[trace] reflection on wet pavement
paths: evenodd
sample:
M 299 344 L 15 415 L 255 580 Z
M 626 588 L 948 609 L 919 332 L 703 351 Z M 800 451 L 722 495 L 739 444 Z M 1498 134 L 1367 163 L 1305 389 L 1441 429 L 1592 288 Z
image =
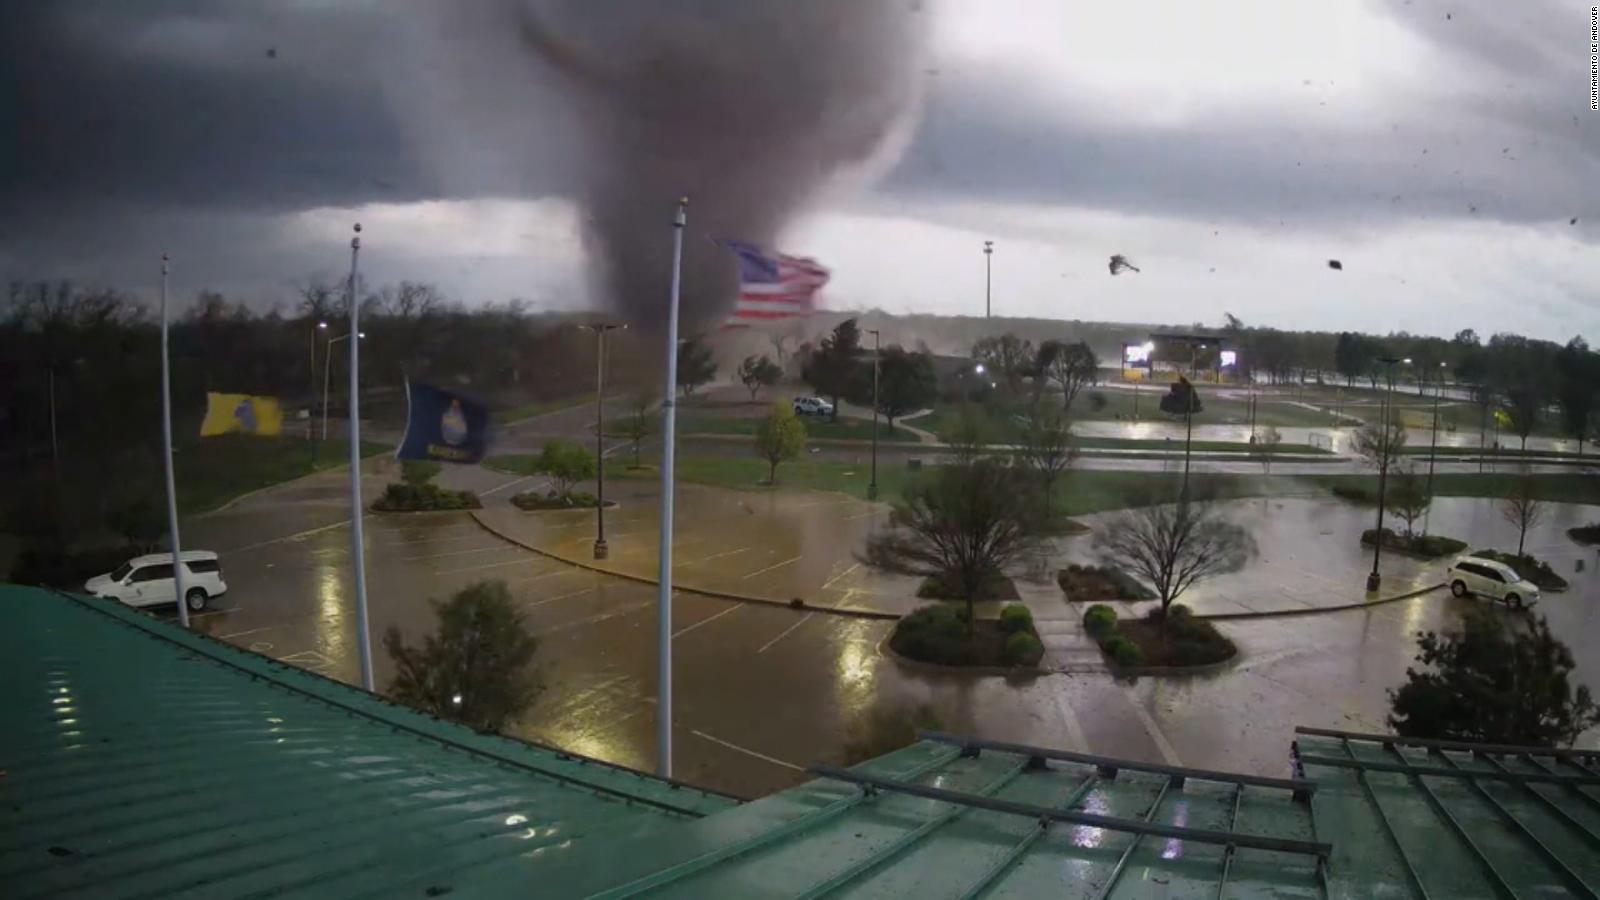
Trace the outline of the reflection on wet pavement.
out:
M 851 723 L 878 708 L 932 707 L 946 729 L 1140 759 L 1272 774 L 1287 771 L 1285 750 L 1295 723 L 1381 731 L 1387 691 L 1403 677 L 1419 629 L 1449 627 L 1471 601 L 1438 593 L 1358 612 L 1225 623 L 1245 653 L 1238 666 L 1211 676 L 1118 683 L 1099 673 L 1008 679 L 908 670 L 879 652 L 891 623 L 725 601 L 680 591 L 674 600 L 678 777 L 748 796 L 805 780 L 796 767 L 839 760 Z M 505 579 L 540 642 L 536 666 L 544 690 L 514 733 L 637 768 L 651 769 L 654 751 L 655 587 L 562 564 L 506 543 L 459 513 L 413 517 L 371 516 L 367 521 L 368 567 L 377 677 L 385 685 L 392 670 L 378 640 L 390 625 L 415 636 L 434 627 L 428 603 L 482 578 Z M 234 549 L 223 557 L 231 592 L 195 622 L 198 630 L 329 676 L 356 680 L 346 529 L 336 508 L 315 507 L 326 520 L 290 515 L 280 499 L 187 524 L 195 545 Z M 1559 507 L 1529 539 L 1529 549 L 1575 581 L 1570 593 L 1549 595 L 1541 608 L 1574 648 L 1581 680 L 1600 687 L 1600 578 L 1593 551 L 1568 542 L 1563 529 L 1595 516 L 1583 507 Z M 1321 572 L 1338 582 L 1336 569 L 1361 556 L 1336 535 L 1365 521 L 1366 510 L 1273 506 L 1260 513 L 1265 579 L 1277 585 L 1290 571 Z M 849 555 L 815 556 L 812 549 L 842 545 L 820 519 L 814 530 L 761 541 L 704 528 L 699 548 L 681 556 L 746 575 L 799 555 L 804 559 L 751 579 L 758 582 L 793 568 L 830 590 L 864 575 Z M 1503 547 L 1511 537 L 1488 501 L 1438 500 L 1432 531 Z M 1027 592 L 1039 618 L 1072 621 L 1081 613 L 1045 587 Z M 653 524 L 635 522 L 636 531 L 614 538 L 614 551 L 654 555 Z M 1244 575 L 1194 603 L 1251 604 Z M 1299 544 L 1278 532 L 1291 523 L 1318 530 Z M 572 541 L 591 541 L 592 518 L 574 525 Z M 1385 571 L 1400 579 L 1401 563 L 1386 555 Z M 1585 573 L 1572 574 L 1579 558 L 1590 560 Z

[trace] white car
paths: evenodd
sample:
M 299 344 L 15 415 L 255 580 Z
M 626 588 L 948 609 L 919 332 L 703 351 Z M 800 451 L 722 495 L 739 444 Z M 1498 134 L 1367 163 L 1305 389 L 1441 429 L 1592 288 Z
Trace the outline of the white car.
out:
M 91 578 L 84 585 L 85 592 L 98 597 L 113 599 L 129 606 L 141 607 L 176 603 L 177 599 L 171 552 L 135 557 L 111 572 Z M 202 611 L 211 599 L 220 596 L 227 591 L 217 553 L 206 551 L 183 551 L 180 556 L 185 569 L 185 602 L 191 611 Z
M 814 396 L 802 396 L 794 399 L 792 406 L 794 413 L 801 416 L 832 416 L 834 412 L 834 406 L 821 398 Z
M 1540 598 L 1539 587 L 1523 579 L 1510 566 L 1493 560 L 1471 556 L 1458 558 L 1447 570 L 1447 581 L 1454 596 L 1461 597 L 1471 594 L 1501 601 L 1516 609 L 1534 605 Z

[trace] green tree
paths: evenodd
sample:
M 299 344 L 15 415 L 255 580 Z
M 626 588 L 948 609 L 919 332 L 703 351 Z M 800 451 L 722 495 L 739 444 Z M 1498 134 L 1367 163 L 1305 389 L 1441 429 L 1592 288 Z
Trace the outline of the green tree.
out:
M 928 407 L 936 399 L 938 386 L 931 353 L 909 352 L 898 346 L 883 348 L 879 362 L 877 400 L 877 410 L 885 416 L 891 430 L 897 417 Z M 865 360 L 858 368 L 858 374 L 850 395 L 851 400 L 870 407 L 872 403 L 872 376 L 871 363 Z
M 788 404 L 776 402 L 767 416 L 755 430 L 755 447 L 758 455 L 769 463 L 769 483 L 776 483 L 776 467 L 782 462 L 796 457 L 804 448 L 807 433 L 804 424 L 796 417 Z
M 972 358 L 983 365 L 991 376 L 1003 379 L 1009 392 L 1014 395 L 1019 392 L 1023 381 L 1034 374 L 1037 354 L 1031 341 L 1009 333 L 982 338 L 975 343 L 972 350 Z
M 1543 617 L 1534 618 L 1526 629 L 1510 627 L 1489 608 L 1468 607 L 1459 633 L 1418 633 L 1417 667 L 1407 668 L 1405 684 L 1388 692 L 1392 709 L 1387 723 L 1396 733 L 1407 737 L 1537 746 L 1571 745 L 1582 732 L 1600 723 L 1600 716 L 1587 687 L 1570 683 L 1574 662 L 1570 649 L 1552 633 Z
M 529 706 L 540 689 L 528 670 L 536 649 L 536 639 L 529 634 L 504 582 L 486 581 L 469 585 L 444 602 L 429 600 L 438 621 L 436 633 L 425 637 L 420 647 L 408 646 L 400 629 L 391 625 L 384 635 L 384 645 L 397 669 L 388 691 L 396 700 L 441 718 L 456 721 L 480 731 L 497 732 Z
M 1239 570 L 1258 552 L 1255 540 L 1246 529 L 1221 515 L 1206 502 L 1184 499 L 1174 504 L 1151 504 L 1123 511 L 1110 518 L 1094 535 L 1093 547 L 1106 565 L 1142 577 L 1157 593 L 1163 622 L 1173 602 L 1188 589 L 1211 576 Z
M 958 591 L 966 605 L 968 630 L 971 634 L 975 601 L 987 585 L 1002 577 L 1006 566 L 1036 545 L 1039 528 L 1037 505 L 1028 496 L 1028 487 L 1017 470 L 992 459 L 976 459 L 938 467 L 909 485 L 890 516 L 890 527 L 868 538 L 866 557 L 869 562 L 887 570 L 934 578 Z
M 553 480 L 556 497 L 570 504 L 572 489 L 577 483 L 594 478 L 597 472 L 595 458 L 589 450 L 576 442 L 561 440 L 553 440 L 545 444 L 537 461 L 536 470 L 547 475 Z
M 679 346 L 677 364 L 677 383 L 680 390 L 686 395 L 690 395 L 699 387 L 710 382 L 715 376 L 717 368 L 712 351 L 701 336 L 696 336 L 685 341 Z
M 781 368 L 765 355 L 745 357 L 737 371 L 738 378 L 750 392 L 752 401 L 762 386 L 769 387 L 777 383 L 782 373 Z
M 1035 368 L 1042 377 L 1056 384 L 1063 392 L 1063 411 L 1069 411 L 1076 397 L 1083 388 L 1098 383 L 1099 360 L 1086 342 L 1047 341 L 1039 347 Z
M 1582 337 L 1574 337 L 1556 355 L 1556 399 L 1560 412 L 1562 431 L 1578 440 L 1578 454 L 1582 453 L 1584 443 L 1595 422 L 1595 408 L 1600 385 L 1600 358 L 1590 351 Z
M 404 483 L 415 488 L 420 488 L 430 483 L 442 470 L 442 465 L 436 461 L 407 459 L 401 461 L 401 478 Z
M 840 398 L 850 393 L 860 365 L 858 358 L 860 351 L 860 332 L 855 319 L 847 319 L 839 324 L 821 343 L 802 364 L 802 380 L 809 385 L 820 395 L 828 398 L 834 406 L 832 419 L 836 420 Z
M 1166 394 L 1161 397 L 1159 405 L 1161 411 L 1171 415 L 1183 416 L 1201 413 L 1204 408 L 1202 399 L 1190 381 L 1186 378 L 1180 375 Z

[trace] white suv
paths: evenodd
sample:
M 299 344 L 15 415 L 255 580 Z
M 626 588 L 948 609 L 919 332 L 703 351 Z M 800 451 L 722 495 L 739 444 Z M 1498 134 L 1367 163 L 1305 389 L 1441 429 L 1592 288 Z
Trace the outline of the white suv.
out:
M 1468 556 L 1457 559 L 1447 570 L 1447 579 L 1453 595 L 1459 597 L 1472 594 L 1502 601 L 1512 608 L 1520 609 L 1538 602 L 1541 595 L 1537 586 L 1521 578 L 1517 572 L 1508 565 L 1490 559 Z
M 803 396 L 793 399 L 792 407 L 794 414 L 802 416 L 832 416 L 834 412 L 834 406 L 821 398 L 814 396 Z
M 93 577 L 86 582 L 84 588 L 88 594 L 116 600 L 130 606 L 139 607 L 177 603 L 176 589 L 171 552 L 137 557 L 128 561 L 110 573 Z M 191 611 L 203 610 L 211 598 L 222 595 L 226 590 L 217 553 L 206 551 L 183 551 L 180 556 L 185 569 L 185 602 Z

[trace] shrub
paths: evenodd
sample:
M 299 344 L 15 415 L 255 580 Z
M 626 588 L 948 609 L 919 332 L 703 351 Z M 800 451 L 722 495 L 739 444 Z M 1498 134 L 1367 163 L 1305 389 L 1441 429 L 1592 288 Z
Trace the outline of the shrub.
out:
M 1592 523 L 1587 525 L 1570 528 L 1567 533 L 1571 539 L 1578 543 L 1591 544 L 1600 544 L 1600 523 Z
M 403 483 L 416 487 L 420 487 L 429 483 L 442 471 L 442 465 L 436 461 L 407 459 L 401 462 L 401 478 Z
M 1042 659 L 1044 649 L 1042 643 L 1030 632 L 1020 631 L 1010 635 L 1006 640 L 1003 651 L 1003 658 L 1006 664 L 1013 666 L 1034 666 Z
M 1173 619 L 1188 618 L 1192 616 L 1192 611 L 1187 605 L 1175 603 L 1169 609 L 1167 614 L 1169 619 Z
M 22 551 L 15 560 L 9 576 L 10 582 L 71 590 L 81 590 L 85 581 L 93 576 L 110 572 L 129 559 L 145 552 L 144 548 L 133 546 L 118 547 L 101 547 L 69 552 L 51 548 L 31 548 Z
M 1409 535 L 1400 534 L 1389 528 L 1383 528 L 1382 533 L 1382 540 L 1384 548 L 1428 558 L 1434 558 L 1461 553 L 1468 545 L 1464 542 L 1456 539 L 1438 535 Z M 1375 530 L 1366 528 L 1361 534 L 1361 543 L 1370 546 L 1374 541 Z
M 1141 665 L 1143 661 L 1143 654 L 1139 647 L 1122 635 L 1118 634 L 1110 637 L 1103 645 L 1103 649 L 1111 658 L 1116 665 L 1126 668 Z
M 1083 624 L 1086 631 L 1092 636 L 1098 638 L 1111 633 L 1116 628 L 1117 618 L 1115 610 L 1105 604 L 1095 604 L 1086 611 L 1083 618 Z
M 1332 487 L 1331 492 L 1336 496 L 1349 502 L 1361 505 L 1375 505 L 1377 501 L 1375 493 L 1356 485 L 1346 485 L 1340 484 Z
M 1472 556 L 1497 561 L 1510 566 L 1522 578 L 1533 583 L 1543 590 L 1565 590 L 1568 586 L 1568 582 L 1553 571 L 1549 564 L 1528 554 L 1518 555 L 1492 550 L 1473 551 Z
M 1057 572 L 1058 585 L 1071 601 L 1092 601 L 1104 599 L 1143 600 L 1156 598 L 1156 594 L 1139 581 L 1117 567 L 1071 564 Z
M 900 619 L 890 640 L 890 646 L 898 653 L 912 659 L 949 665 L 962 665 L 970 662 L 971 644 L 968 638 L 966 625 L 953 608 L 941 605 L 929 605 L 918 609 Z
M 474 492 L 449 490 L 430 483 L 419 485 L 400 483 L 392 483 L 386 486 L 385 493 L 373 506 L 373 510 L 390 512 L 460 510 L 481 508 L 481 503 Z
M 999 622 L 1001 629 L 1009 633 L 1034 631 L 1033 618 L 1029 608 L 1021 604 L 1008 604 L 1000 610 Z
M 525 491 L 514 495 L 511 499 L 512 504 L 523 510 L 537 510 L 594 508 L 597 502 L 596 495 L 581 491 L 572 491 L 563 496 L 554 491 L 543 493 L 535 491 Z

